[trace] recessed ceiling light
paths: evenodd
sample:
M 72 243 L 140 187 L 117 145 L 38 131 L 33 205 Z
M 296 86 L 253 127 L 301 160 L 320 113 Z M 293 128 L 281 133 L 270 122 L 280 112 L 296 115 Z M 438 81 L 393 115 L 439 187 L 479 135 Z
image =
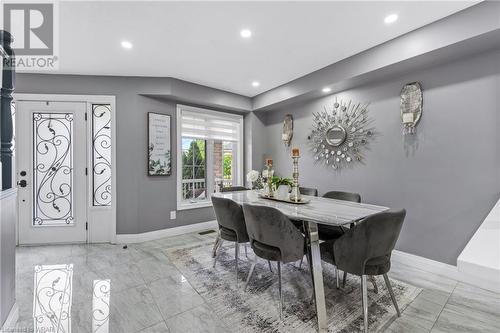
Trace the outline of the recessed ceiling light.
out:
M 130 49 L 134 46 L 133 45 L 131 42 L 127 41 L 122 41 L 121 44 L 122 47 L 126 49 Z
M 246 38 L 250 38 L 252 35 L 252 31 L 248 29 L 242 29 L 240 32 L 241 37 Z
M 388 24 L 394 23 L 394 22 L 398 20 L 398 15 L 396 14 L 391 14 L 387 16 L 386 16 L 384 20 L 385 23 Z
M 331 92 L 331 88 L 327 87 L 326 87 L 321 90 L 325 93 L 327 93 Z
M 253 87 L 257 87 L 260 86 L 260 82 L 256 81 L 253 81 L 252 84 Z

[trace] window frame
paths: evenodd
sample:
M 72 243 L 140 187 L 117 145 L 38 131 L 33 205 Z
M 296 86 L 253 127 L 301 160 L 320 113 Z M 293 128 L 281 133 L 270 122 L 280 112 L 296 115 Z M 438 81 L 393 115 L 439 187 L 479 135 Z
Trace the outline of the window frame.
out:
M 186 210 L 212 206 L 210 198 L 214 188 L 213 165 L 213 145 L 209 143 L 214 141 L 211 139 L 206 139 L 206 157 L 205 161 L 206 165 L 206 177 L 207 199 L 197 202 L 186 202 L 182 200 L 182 111 L 187 111 L 196 112 L 219 117 L 230 119 L 239 123 L 240 129 L 238 137 L 236 156 L 236 174 L 234 178 L 237 183 L 232 186 L 239 185 L 244 186 L 243 178 L 244 168 L 243 160 L 244 152 L 243 153 L 244 145 L 243 141 L 244 135 L 244 119 L 242 115 L 223 112 L 179 104 L 177 104 L 176 113 L 176 162 L 176 175 L 177 197 L 177 210 Z

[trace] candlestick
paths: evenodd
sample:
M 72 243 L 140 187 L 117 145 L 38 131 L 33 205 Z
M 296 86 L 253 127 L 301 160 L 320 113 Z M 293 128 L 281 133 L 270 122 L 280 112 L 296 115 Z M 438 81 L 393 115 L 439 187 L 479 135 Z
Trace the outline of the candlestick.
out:
M 272 159 L 268 159 L 266 160 L 267 176 L 267 195 L 272 198 L 274 196 L 272 184 L 272 180 L 274 173 L 273 167 L 273 163 Z
M 295 156 L 295 151 L 292 151 L 293 157 L 292 155 L 293 163 L 293 174 L 292 172 L 293 183 L 291 192 L 290 196 L 290 200 L 296 202 L 300 202 L 301 200 L 301 196 L 299 188 L 299 173 L 298 166 L 299 152 L 297 148 L 294 149 L 295 150 L 296 149 L 297 154 Z

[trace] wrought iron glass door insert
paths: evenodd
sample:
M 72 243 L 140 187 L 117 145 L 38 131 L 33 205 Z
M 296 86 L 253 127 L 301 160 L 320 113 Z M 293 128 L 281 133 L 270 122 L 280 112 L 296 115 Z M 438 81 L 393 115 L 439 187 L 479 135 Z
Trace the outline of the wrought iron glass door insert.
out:
M 74 223 L 73 200 L 73 113 L 33 113 L 33 211 L 33 226 L 71 225 Z

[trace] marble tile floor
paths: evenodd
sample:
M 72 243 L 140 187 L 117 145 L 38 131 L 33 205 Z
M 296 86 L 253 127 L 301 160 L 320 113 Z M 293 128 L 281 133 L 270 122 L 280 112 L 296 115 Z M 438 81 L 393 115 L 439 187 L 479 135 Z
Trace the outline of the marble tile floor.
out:
M 205 301 L 171 262 L 167 255 L 167 250 L 182 247 L 214 243 L 215 233 L 202 235 L 193 233 L 137 244 L 131 244 L 125 249 L 120 245 L 103 244 L 87 245 L 69 245 L 26 247 L 18 248 L 16 254 L 16 293 L 19 312 L 17 331 L 33 331 L 34 325 L 33 296 L 35 288 L 34 269 L 56 267 L 51 265 L 72 265 L 71 302 L 67 302 L 70 329 L 60 331 L 70 333 L 90 332 L 95 333 L 162 333 L 233 332 L 212 311 Z M 403 332 L 500 332 L 500 295 L 394 262 L 390 275 L 394 278 L 414 285 L 424 289 L 416 299 L 406 308 L 401 317 L 394 320 L 381 330 L 388 333 Z M 103 298 L 96 297 L 95 281 L 109 281 L 110 291 L 107 295 L 110 302 L 97 302 Z M 58 307 L 42 310 L 62 316 L 63 311 Z M 110 304 L 107 308 L 96 308 L 96 304 Z M 37 299 L 54 293 L 39 293 Z M 52 290 L 57 290 L 57 286 L 52 285 Z M 58 283 L 65 280 L 57 278 Z M 52 274 L 62 274 L 58 271 Z

